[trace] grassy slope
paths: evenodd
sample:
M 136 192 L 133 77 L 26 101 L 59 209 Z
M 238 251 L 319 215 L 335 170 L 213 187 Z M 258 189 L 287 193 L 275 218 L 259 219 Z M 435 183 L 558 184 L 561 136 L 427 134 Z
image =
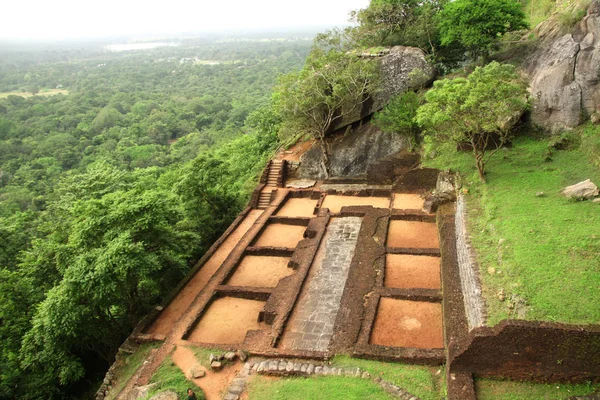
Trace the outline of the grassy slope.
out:
M 377 376 L 389 382 L 397 385 L 424 400 L 438 400 L 442 397 L 444 372 L 442 367 L 431 368 L 431 367 L 382 362 L 358 359 L 347 356 L 337 356 L 333 359 L 332 364 L 337 367 L 357 367 L 369 372 L 373 377 Z
M 390 400 L 395 398 L 387 393 L 377 385 L 369 380 L 356 378 L 333 376 L 310 378 L 289 378 L 277 380 L 260 376 L 255 376 L 250 383 L 248 387 L 249 398 L 253 400 L 319 400 L 323 399 L 334 400 Z
M 187 398 L 186 394 L 188 388 L 193 388 L 198 400 L 206 399 L 201 389 L 197 387 L 194 383 L 188 380 L 179 368 L 175 364 L 169 356 L 162 364 L 154 374 L 151 379 L 151 383 L 158 383 L 157 387 L 152 390 L 144 400 L 147 400 L 156 394 L 166 391 L 172 391 L 178 393 L 180 398 Z
M 600 170 L 591 163 L 586 155 L 579 149 L 554 152 L 553 161 L 544 162 L 548 142 L 525 138 L 515 140 L 513 149 L 502 151 L 490 162 L 488 169 L 488 185 L 478 183 L 470 154 L 451 153 L 426 162 L 430 166 L 459 169 L 470 194 L 468 195 L 470 232 L 481 264 L 481 272 L 489 315 L 489 323 L 494 324 L 505 318 L 517 317 L 511 301 L 513 294 L 524 300 L 526 307 L 525 320 L 548 320 L 572 323 L 600 323 L 600 257 L 600 203 L 568 201 L 558 193 L 563 187 L 588 178 L 600 184 Z M 497 294 L 502 289 L 507 299 L 501 302 Z M 497 271 L 493 275 L 487 272 L 490 266 Z M 539 191 L 546 193 L 545 197 L 534 196 Z
M 536 384 L 497 380 L 485 379 L 476 379 L 476 388 L 478 400 L 563 400 L 573 396 L 581 396 L 591 394 L 596 390 L 600 389 L 600 384 L 593 385 L 589 384 L 576 385 L 556 384 Z
M 114 398 L 123 388 L 127 382 L 133 375 L 147 357 L 152 349 L 159 347 L 159 345 L 155 343 L 148 344 L 144 344 L 139 347 L 135 353 L 123 359 L 120 365 L 116 369 L 113 376 L 117 377 L 117 381 L 113 384 L 114 388 L 109 393 L 108 400 Z

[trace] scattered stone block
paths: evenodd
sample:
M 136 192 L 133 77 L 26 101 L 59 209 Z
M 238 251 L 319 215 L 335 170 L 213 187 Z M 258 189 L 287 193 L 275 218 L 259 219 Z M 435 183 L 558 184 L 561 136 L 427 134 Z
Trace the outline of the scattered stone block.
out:
M 224 364 L 220 361 L 214 360 L 216 361 L 211 362 L 210 366 L 211 368 L 212 369 L 217 371 L 222 369 L 223 365 Z
M 230 362 L 234 361 L 236 357 L 236 353 L 234 352 L 228 352 L 224 354 L 224 359 Z
M 150 400 L 178 400 L 179 398 L 178 394 L 174 392 L 169 390 L 169 391 L 162 392 L 150 398 Z
M 248 357 L 248 353 L 243 350 L 239 349 L 236 353 L 237 357 L 241 360 L 240 361 L 244 362 L 246 361 Z
M 583 200 L 588 200 L 598 196 L 600 192 L 597 186 L 589 179 L 578 183 L 577 184 L 565 187 L 561 192 L 564 196 L 572 199 Z
M 193 379 L 198 379 L 204 377 L 206 374 L 206 372 L 202 366 L 198 364 L 196 364 L 190 368 L 188 375 Z

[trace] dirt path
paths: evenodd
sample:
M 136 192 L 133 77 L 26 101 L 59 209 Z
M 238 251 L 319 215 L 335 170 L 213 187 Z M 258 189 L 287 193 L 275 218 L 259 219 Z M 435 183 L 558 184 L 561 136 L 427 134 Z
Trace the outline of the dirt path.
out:
M 163 310 L 161 314 L 148 330 L 148 334 L 165 336 L 170 332 L 174 324 L 181 316 L 189 306 L 197 295 L 204 287 L 208 281 L 230 253 L 241 238 L 251 227 L 262 213 L 262 210 L 252 210 L 240 224 L 222 244 L 213 255 L 183 289 L 179 293 L 171 303 Z
M 194 382 L 194 384 L 202 389 L 205 394 L 207 400 L 219 400 L 222 398 L 221 393 L 225 390 L 241 368 L 241 364 L 227 364 L 221 371 L 217 372 L 204 368 L 206 372 L 206 376 L 198 379 L 190 379 L 189 372 L 190 368 L 198 363 L 193 351 L 187 347 L 183 346 L 177 346 L 172 356 L 173 361 L 180 369 L 186 377 Z

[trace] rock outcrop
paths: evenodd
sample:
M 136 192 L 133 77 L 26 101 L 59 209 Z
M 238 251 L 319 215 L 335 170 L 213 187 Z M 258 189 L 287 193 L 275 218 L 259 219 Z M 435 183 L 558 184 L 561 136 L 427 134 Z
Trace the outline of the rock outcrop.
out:
M 532 54 L 526 68 L 530 78 L 530 88 L 533 100 L 532 115 L 533 122 L 553 132 L 570 129 L 582 123 L 584 114 L 590 115 L 598 111 L 600 104 L 600 2 L 596 1 L 589 6 L 586 16 L 575 27 L 573 33 L 559 34 L 560 30 L 545 28 L 546 32 L 538 49 Z
M 401 46 L 395 46 L 390 49 L 389 53 L 376 58 L 380 64 L 381 80 L 381 90 L 370 99 L 361 105 L 363 107 L 357 107 L 354 112 L 335 122 L 329 131 L 333 131 L 344 127 L 380 110 L 394 97 L 406 91 L 416 89 L 425 85 L 433 79 L 435 75 L 433 67 L 427 62 L 424 52 L 418 48 Z
M 396 153 L 409 146 L 408 141 L 399 135 L 391 133 L 385 133 L 369 123 L 352 131 L 348 134 L 331 142 L 329 152 L 330 156 L 329 169 L 329 177 L 339 177 L 358 178 L 365 177 L 370 167 L 384 158 Z M 296 177 L 306 179 L 323 179 L 327 178 L 323 163 L 321 145 L 317 143 L 301 157 L 301 163 L 296 173 Z
M 571 199 L 586 200 L 592 199 L 600 194 L 598 187 L 589 179 L 578 183 L 564 188 L 560 193 Z

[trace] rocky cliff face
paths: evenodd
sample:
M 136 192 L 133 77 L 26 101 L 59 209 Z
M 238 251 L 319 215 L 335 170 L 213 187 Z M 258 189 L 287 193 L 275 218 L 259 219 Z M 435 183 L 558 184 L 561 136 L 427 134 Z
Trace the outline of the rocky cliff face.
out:
M 355 178 L 366 177 L 368 170 L 379 161 L 408 147 L 408 141 L 399 135 L 385 133 L 368 123 L 340 138 L 333 140 L 330 144 L 330 177 L 350 177 Z M 300 158 L 301 163 L 297 173 L 299 178 L 322 179 L 327 178 L 322 159 L 322 151 L 318 142 Z
M 576 26 L 573 32 L 562 35 L 558 33 L 556 29 L 549 29 L 537 51 L 531 56 L 527 65 L 527 72 L 530 78 L 530 88 L 533 100 L 532 115 L 533 122 L 553 132 L 570 129 L 582 123 L 585 115 L 590 115 L 600 110 L 600 87 L 599 83 L 600 69 L 600 2 L 596 1 L 588 9 L 587 14 Z
M 336 122 L 330 129 L 330 131 L 335 131 L 361 119 L 380 110 L 394 97 L 404 92 L 421 87 L 431 81 L 435 75 L 433 67 L 426 61 L 424 52 L 417 48 L 401 46 L 396 46 L 391 48 L 389 53 L 378 58 L 380 63 L 380 69 L 382 81 L 381 83 L 382 90 L 365 103 L 353 113 Z

